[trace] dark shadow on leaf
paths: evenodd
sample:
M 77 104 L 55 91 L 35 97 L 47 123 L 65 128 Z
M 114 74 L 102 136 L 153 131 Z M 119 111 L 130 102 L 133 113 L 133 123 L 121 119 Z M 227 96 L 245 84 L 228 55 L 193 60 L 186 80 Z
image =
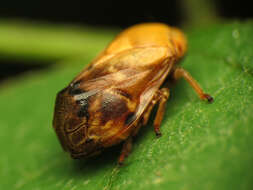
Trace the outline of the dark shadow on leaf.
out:
M 90 175 L 94 175 L 97 171 L 102 170 L 105 168 L 105 167 L 114 165 L 117 166 L 117 161 L 118 157 L 120 154 L 122 146 L 122 144 L 120 144 L 106 149 L 100 154 L 93 157 L 87 158 L 77 159 L 73 160 L 72 165 L 73 163 L 71 171 L 74 175 L 80 176 L 78 175 L 84 175 L 85 172 L 86 174 L 88 170 L 89 174 Z

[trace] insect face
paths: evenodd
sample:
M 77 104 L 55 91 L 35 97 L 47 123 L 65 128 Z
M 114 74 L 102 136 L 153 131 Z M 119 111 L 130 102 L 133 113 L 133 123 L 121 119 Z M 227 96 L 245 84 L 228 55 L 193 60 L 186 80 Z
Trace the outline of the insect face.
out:
M 97 151 L 101 148 L 99 145 L 98 139 L 94 139 L 88 136 L 88 125 L 89 115 L 88 111 L 89 107 L 89 97 L 83 97 L 80 95 L 85 93 L 80 89 L 79 89 L 77 84 L 72 84 L 60 92 L 58 94 L 56 101 L 54 122 L 53 122 L 59 139 L 64 149 L 71 152 L 72 157 L 79 157 L 86 156 L 92 154 Z

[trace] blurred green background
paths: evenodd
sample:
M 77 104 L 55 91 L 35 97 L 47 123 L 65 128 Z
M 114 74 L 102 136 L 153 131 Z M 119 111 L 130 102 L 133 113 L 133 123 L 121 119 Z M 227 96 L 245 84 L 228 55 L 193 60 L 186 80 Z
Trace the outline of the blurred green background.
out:
M 0 189 L 64 189 L 68 190 L 87 189 L 97 190 L 170 189 L 194 190 L 213 189 L 252 189 L 253 185 L 252 165 L 253 161 L 253 46 L 253 25 L 252 14 L 248 1 L 226 1 L 197 0 L 163 1 L 149 2 L 144 1 L 132 2 L 109 1 L 99 2 L 76 1 L 76 3 L 65 2 L 29 1 L 3 2 L 0 8 L 0 144 L 1 151 L 0 160 Z M 189 42 L 189 49 L 181 65 L 192 74 L 205 90 L 215 98 L 214 104 L 208 104 L 199 100 L 197 96 L 186 82 L 181 80 L 171 89 L 171 93 L 162 127 L 163 137 L 156 139 L 152 127 L 153 114 L 147 126 L 142 128 L 134 141 L 133 151 L 122 167 L 118 167 L 117 162 L 121 147 L 117 146 L 92 159 L 72 160 L 61 148 L 52 127 L 53 110 L 56 93 L 68 84 L 113 38 L 120 31 L 126 27 L 136 23 L 151 21 L 163 22 L 180 27 L 185 31 Z

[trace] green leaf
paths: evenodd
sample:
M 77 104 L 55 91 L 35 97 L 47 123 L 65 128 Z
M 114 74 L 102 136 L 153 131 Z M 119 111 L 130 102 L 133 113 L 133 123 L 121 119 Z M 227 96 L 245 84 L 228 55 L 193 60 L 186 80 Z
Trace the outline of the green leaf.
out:
M 96 51 L 87 52 L 86 58 L 70 61 L 66 64 L 57 64 L 50 70 L 30 74 L 18 79 L 2 84 L 0 94 L 1 120 L 0 145 L 1 149 L 0 164 L 0 189 L 68 189 L 116 190 L 187 189 L 236 189 L 251 189 L 253 184 L 252 180 L 253 146 L 253 37 L 253 21 L 241 23 L 237 22 L 226 24 L 218 24 L 203 28 L 197 28 L 188 32 L 189 46 L 188 54 L 182 62 L 182 66 L 190 72 L 201 85 L 205 91 L 211 94 L 215 99 L 212 104 L 200 101 L 189 85 L 183 80 L 179 81 L 176 86 L 171 89 L 171 97 L 167 104 L 167 109 L 162 126 L 163 136 L 157 140 L 152 128 L 152 117 L 148 125 L 142 128 L 135 139 L 132 153 L 127 159 L 123 167 L 118 167 L 116 163 L 120 147 L 113 148 L 94 158 L 86 160 L 72 160 L 69 155 L 63 152 L 52 128 L 52 120 L 54 104 L 56 93 L 66 85 L 95 55 Z M 103 38 L 111 39 L 111 33 L 105 34 L 101 31 Z M 100 38 L 98 30 L 94 38 Z M 57 36 L 51 40 L 58 40 Z

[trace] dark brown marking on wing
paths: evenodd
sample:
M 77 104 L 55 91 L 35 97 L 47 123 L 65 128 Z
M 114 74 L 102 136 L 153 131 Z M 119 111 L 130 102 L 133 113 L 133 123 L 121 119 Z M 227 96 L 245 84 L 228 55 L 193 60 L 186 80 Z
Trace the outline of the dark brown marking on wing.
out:
M 82 80 L 79 80 L 74 83 L 71 83 L 69 86 L 69 92 L 68 90 L 69 94 L 70 95 L 76 95 L 86 92 L 80 88 L 79 89 L 81 81 Z
M 102 123 L 106 123 L 107 121 L 119 118 L 125 113 L 128 111 L 127 104 L 126 106 L 126 101 L 118 96 L 113 94 L 108 93 L 104 93 L 102 99 L 101 108 L 100 110 L 102 114 L 101 119 Z
M 75 102 L 79 105 L 80 105 L 80 109 L 78 110 L 77 115 L 79 117 L 86 117 L 87 121 L 89 118 L 89 114 L 88 110 L 89 106 L 89 98 L 85 98 L 87 99 L 81 99 Z
M 129 93 L 124 90 L 117 88 L 113 90 L 118 94 L 122 95 L 122 96 L 126 97 L 126 98 L 131 100 L 132 98 L 132 97 Z
M 131 124 L 136 118 L 136 116 L 134 112 L 132 112 L 128 114 L 125 121 L 125 126 L 127 126 Z

